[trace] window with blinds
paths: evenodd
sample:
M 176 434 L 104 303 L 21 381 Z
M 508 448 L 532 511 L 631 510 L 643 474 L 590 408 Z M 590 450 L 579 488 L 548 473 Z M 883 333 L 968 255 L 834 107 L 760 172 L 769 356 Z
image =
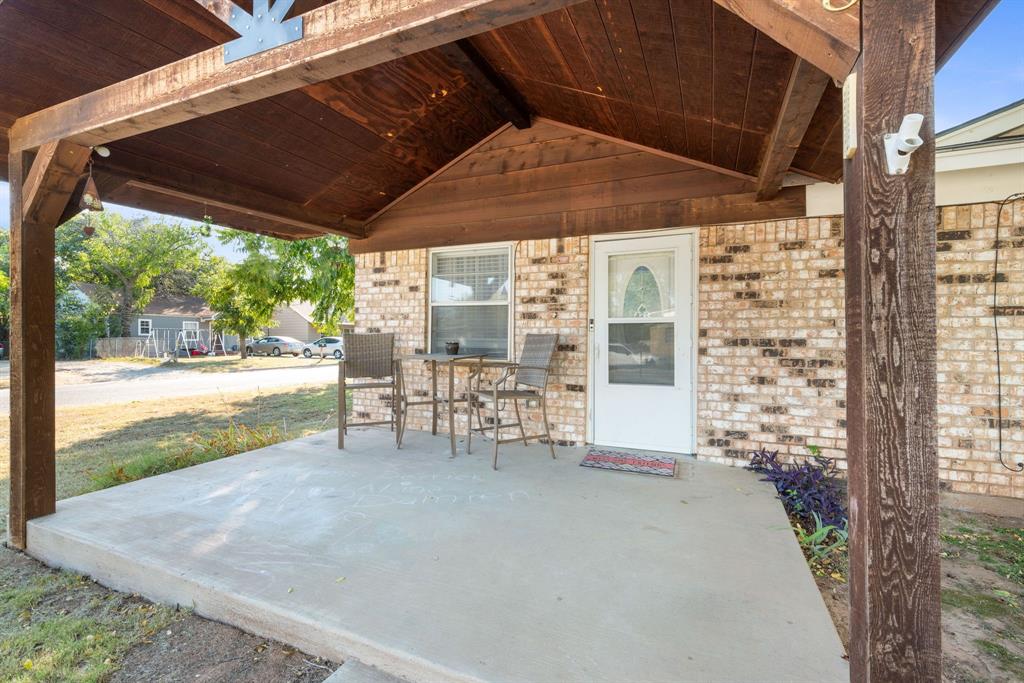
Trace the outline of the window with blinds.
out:
M 510 249 L 504 246 L 495 248 L 465 249 L 432 252 L 430 264 L 430 342 L 432 351 L 443 351 L 445 342 L 459 341 L 461 353 L 483 353 L 493 357 L 507 358 L 509 347 L 509 307 L 511 283 Z

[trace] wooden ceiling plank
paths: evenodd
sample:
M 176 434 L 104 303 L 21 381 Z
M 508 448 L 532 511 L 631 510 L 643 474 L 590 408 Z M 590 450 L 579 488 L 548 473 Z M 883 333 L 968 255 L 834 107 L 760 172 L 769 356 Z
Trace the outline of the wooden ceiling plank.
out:
M 543 34 L 562 65 L 566 76 L 566 82 L 590 96 L 585 99 L 602 129 L 621 136 L 618 121 L 611 106 L 602 95 L 602 87 L 587 53 L 583 46 L 569 13 L 565 10 L 540 17 L 534 21 L 543 22 Z
M 611 46 L 635 117 L 637 121 L 639 137 L 634 139 L 648 146 L 669 149 L 668 140 L 665 134 L 651 82 L 651 77 L 642 47 L 630 3 L 626 2 L 603 3 L 600 15 L 604 31 Z
M 476 49 L 472 43 L 465 39 L 436 48 L 440 53 L 455 66 L 461 70 L 487 98 L 496 109 L 503 116 L 518 129 L 528 129 L 531 125 L 531 112 L 522 98 Z
M 89 147 L 164 127 L 356 71 L 400 57 L 573 4 L 579 0 L 538 0 L 525 4 L 516 0 L 383 0 L 374 4 L 353 0 L 340 0 L 305 14 L 305 36 L 302 40 L 225 65 L 222 45 L 19 119 L 11 128 L 13 150 L 30 150 L 49 140 L 64 139 Z
M 712 163 L 720 167 L 735 168 L 739 157 L 745 112 L 753 76 L 753 61 L 758 34 L 756 30 L 740 18 L 716 6 L 714 10 L 713 61 L 713 102 Z
M 575 127 L 556 121 L 538 117 L 538 120 L 543 120 L 554 125 L 576 130 L 581 133 L 597 138 L 619 143 L 625 146 L 682 162 L 732 177 L 752 181 L 756 180 L 756 176 L 738 171 L 734 169 L 720 166 L 670 152 L 631 141 L 619 139 L 599 132 Z
M 713 17 L 714 5 L 706 0 L 673 0 L 671 7 L 674 39 L 676 48 L 678 83 L 681 93 L 687 140 L 688 156 L 708 161 L 712 161 L 713 91 L 713 38 L 714 32 Z
M 840 81 L 844 80 L 851 70 L 860 52 L 859 15 L 856 4 L 851 10 L 840 12 L 831 12 L 825 9 L 820 0 L 713 0 L 720 6 L 738 16 L 794 53 Z
M 790 167 L 831 77 L 805 60 L 798 58 L 793 66 L 780 110 L 763 151 L 758 175 L 757 192 L 759 199 L 771 199 L 781 190 L 783 178 Z

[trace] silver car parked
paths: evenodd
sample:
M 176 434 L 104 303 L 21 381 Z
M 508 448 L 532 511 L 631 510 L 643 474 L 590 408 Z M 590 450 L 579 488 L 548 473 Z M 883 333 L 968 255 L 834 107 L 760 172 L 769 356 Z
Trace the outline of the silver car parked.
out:
M 303 350 L 303 343 L 296 339 L 290 337 L 278 336 L 267 336 L 250 341 L 247 345 L 247 354 L 262 354 L 275 356 L 279 356 L 283 354 L 290 354 L 297 357 Z
M 323 357 L 332 356 L 336 359 L 340 359 L 344 356 L 343 349 L 343 338 L 335 336 L 325 336 L 313 342 L 306 344 L 303 349 L 303 355 L 307 358 L 317 356 Z

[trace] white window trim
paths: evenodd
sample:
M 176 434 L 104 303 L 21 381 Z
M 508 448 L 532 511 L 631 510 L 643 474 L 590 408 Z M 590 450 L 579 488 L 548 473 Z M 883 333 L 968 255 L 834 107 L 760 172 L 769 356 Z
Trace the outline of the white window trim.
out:
M 427 249 L 427 262 L 426 275 L 427 283 L 426 346 L 428 352 L 433 352 L 432 345 L 432 310 L 435 305 L 442 306 L 472 306 L 491 305 L 498 306 L 507 305 L 508 309 L 507 334 L 507 351 L 506 360 L 513 358 L 515 338 L 514 321 L 516 299 L 515 294 L 515 242 L 496 242 L 433 248 Z M 444 254 L 471 251 L 499 250 L 503 248 L 508 252 L 509 277 L 508 296 L 508 302 L 483 301 L 479 302 L 433 302 L 431 296 L 433 261 L 433 255 L 437 253 Z
M 187 331 L 200 331 L 200 325 L 199 321 L 189 320 L 182 320 L 182 330 Z
M 146 319 L 140 318 L 137 322 L 137 327 L 139 336 L 148 336 L 153 330 L 152 319 Z M 149 331 L 145 332 L 142 331 L 143 323 L 145 323 L 148 325 Z

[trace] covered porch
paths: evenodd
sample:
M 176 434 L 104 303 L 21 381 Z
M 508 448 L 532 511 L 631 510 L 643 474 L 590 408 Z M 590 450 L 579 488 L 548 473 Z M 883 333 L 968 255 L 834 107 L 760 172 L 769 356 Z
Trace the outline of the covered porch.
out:
M 399 452 L 387 430 L 352 429 L 345 452 L 336 449 L 336 434 L 328 432 L 60 502 L 55 514 L 28 522 L 31 553 L 48 563 L 84 572 L 111 586 L 184 607 L 335 660 L 352 658 L 414 681 L 643 681 L 647 682 L 764 680 L 841 681 L 849 676 L 843 648 L 772 487 L 748 472 L 684 458 L 675 479 L 578 467 L 585 448 L 560 448 L 554 461 L 543 446 L 506 448 L 500 472 L 491 471 L 487 449 L 449 459 L 447 437 L 411 431 Z
M 11 197 L 11 543 L 45 560 L 82 569 L 113 585 L 180 602 L 325 654 L 346 654 L 416 678 L 629 680 L 639 668 L 649 680 L 765 678 L 832 680 L 846 675 L 833 631 L 773 492 L 747 473 L 693 464 L 692 479 L 653 481 L 578 470 L 575 455 L 552 463 L 537 452 L 509 453 L 502 476 L 488 476 L 484 459 L 441 457 L 444 441 L 411 443 L 408 454 L 366 444 L 338 454 L 327 435 L 56 504 L 54 459 L 54 227 L 79 212 L 89 195 L 286 239 L 341 235 L 372 275 L 427 248 L 561 238 L 802 217 L 806 212 L 806 183 L 845 181 L 845 417 L 851 493 L 852 680 L 938 680 L 941 666 L 937 529 L 934 73 L 992 7 L 994 0 L 860 0 L 692 0 L 609 2 L 570 0 L 431 0 L 256 2 L 142 0 L 113 7 L 79 0 L 42 5 L 8 0 L 0 5 L 0 31 L 22 56 L 0 102 Z M 910 114 L 921 114 L 923 143 L 904 174 L 889 171 L 883 140 Z M 410 283 L 379 315 L 411 341 L 426 322 L 423 286 Z M 419 497 L 386 505 L 362 526 L 351 500 L 402 492 L 406 481 Z M 297 35 L 253 25 L 261 9 Z M 758 582 L 762 575 L 785 600 L 773 606 Z M 370 284 L 377 291 L 402 284 L 391 277 Z M 256 48 L 268 29 L 278 48 Z

